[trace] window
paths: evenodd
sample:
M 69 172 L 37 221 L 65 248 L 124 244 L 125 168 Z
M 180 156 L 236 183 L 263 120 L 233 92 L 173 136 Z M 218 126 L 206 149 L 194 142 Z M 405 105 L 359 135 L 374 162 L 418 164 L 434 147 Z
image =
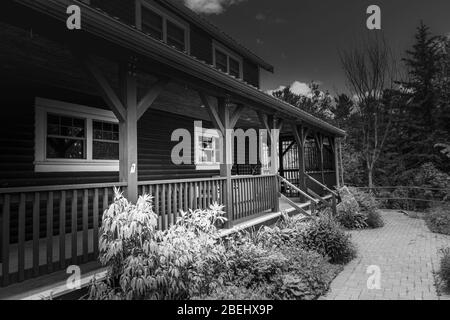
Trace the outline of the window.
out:
M 144 7 L 142 9 L 142 30 L 158 40 L 163 40 L 163 18 L 157 14 L 150 10 Z
M 48 113 L 47 118 L 46 155 L 48 159 L 86 159 L 86 123 L 84 119 L 73 117 L 69 117 Z
M 40 172 L 75 172 L 98 171 L 119 171 L 119 127 L 117 119 L 111 111 L 66 103 L 47 99 L 36 98 L 35 171 Z
M 220 139 L 217 130 L 213 129 L 204 129 L 196 122 L 195 131 L 195 162 L 197 170 L 220 170 Z
M 189 51 L 189 26 L 172 15 L 164 12 L 150 4 L 141 0 L 137 0 L 136 3 L 136 23 L 137 27 L 157 40 L 165 41 L 164 42 L 180 51 Z
M 115 160 L 119 159 L 119 125 L 114 123 L 93 120 L 93 159 L 98 160 Z
M 242 69 L 242 59 L 234 55 L 230 52 L 220 45 L 214 42 L 213 45 L 213 51 L 214 55 L 213 59 L 215 67 L 221 71 L 225 72 L 237 78 L 243 78 Z

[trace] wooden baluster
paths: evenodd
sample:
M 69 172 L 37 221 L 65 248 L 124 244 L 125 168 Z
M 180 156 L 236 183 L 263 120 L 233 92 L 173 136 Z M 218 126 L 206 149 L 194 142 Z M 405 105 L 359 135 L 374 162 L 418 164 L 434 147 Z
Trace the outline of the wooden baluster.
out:
M 194 189 L 193 184 L 191 181 L 189 184 L 189 207 L 190 209 L 194 209 L 193 205 L 194 199 Z
M 238 195 L 238 199 L 237 201 L 238 203 L 237 208 L 236 219 L 238 219 L 242 217 L 243 208 L 243 204 L 242 181 L 241 179 L 236 179 L 236 187 Z
M 72 264 L 77 264 L 77 258 L 78 254 L 77 250 L 78 232 L 77 220 L 78 200 L 78 195 L 77 190 L 73 190 L 72 196 L 71 209 L 71 254 Z
M 47 239 L 47 273 L 52 273 L 53 271 L 53 206 L 54 196 L 53 192 L 49 192 L 48 194 L 47 203 L 47 233 L 46 231 Z
M 89 213 L 88 209 L 89 201 L 89 190 L 85 189 L 83 193 L 83 202 L 82 213 L 83 231 L 82 235 L 83 239 L 82 241 L 83 245 L 82 244 L 83 250 L 83 260 L 85 263 L 88 262 L 89 252 L 89 232 L 88 225 Z
M 178 220 L 178 218 L 180 215 L 180 211 L 184 210 L 183 209 L 183 193 L 184 183 L 180 183 L 179 185 L 178 194 L 178 208 L 176 217 Z
M 184 201 L 183 210 L 186 211 L 188 210 L 189 205 L 188 200 L 189 196 L 188 193 L 189 189 L 188 187 L 188 183 L 185 182 L 183 187 L 184 195 Z
M 22 282 L 25 278 L 25 227 L 26 219 L 25 215 L 26 205 L 26 196 L 23 192 L 20 195 L 19 209 L 18 242 L 18 264 L 19 282 Z
M 65 242 L 66 238 L 66 191 L 61 191 L 59 205 L 59 240 L 59 252 L 60 268 L 64 270 L 66 263 L 66 250 L 65 252 L 66 246 Z
M 154 208 L 155 212 L 158 217 L 158 230 L 162 230 L 162 216 L 163 218 L 160 208 L 161 210 L 160 203 L 160 187 L 159 185 L 155 185 L 155 195 L 154 204 L 155 202 Z
M 33 207 L 33 238 L 32 236 L 33 242 L 33 254 L 32 258 L 33 262 L 33 274 L 36 278 L 39 274 L 39 257 L 40 251 L 39 253 L 40 231 L 40 196 L 39 192 L 35 192 L 34 196 Z
M 167 202 L 168 211 L 167 209 L 167 218 L 168 222 L 167 227 L 169 227 L 172 223 L 172 212 L 173 214 L 172 207 L 172 186 L 173 185 L 169 184 L 167 186 L 168 189 Z
M 166 205 L 166 185 L 164 184 L 162 185 L 161 198 L 161 210 L 162 224 L 162 228 L 163 230 L 167 229 L 167 224 Z
M 94 257 L 98 257 L 99 253 L 99 195 L 98 188 L 94 188 L 93 207 L 93 243 Z
M 2 229 L 1 227 L 2 233 L 2 268 L 3 286 L 9 285 L 9 275 L 10 241 L 10 218 L 11 214 L 10 209 L 11 211 L 10 204 L 10 194 L 5 194 L 3 199 L 2 218 Z

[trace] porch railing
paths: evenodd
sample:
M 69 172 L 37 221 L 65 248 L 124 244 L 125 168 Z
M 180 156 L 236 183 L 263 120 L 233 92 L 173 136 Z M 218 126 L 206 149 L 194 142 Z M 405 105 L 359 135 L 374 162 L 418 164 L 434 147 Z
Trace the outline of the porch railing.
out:
M 159 218 L 158 225 L 160 229 L 164 229 L 176 222 L 181 210 L 208 208 L 212 203 L 216 202 L 226 206 L 226 187 L 227 179 L 223 177 L 217 177 L 215 178 L 177 180 L 153 181 L 139 182 L 139 194 L 150 194 L 153 198 L 153 207 Z M 228 220 L 234 222 L 276 208 L 278 201 L 277 182 L 275 174 L 265 176 L 235 176 L 231 178 L 232 189 L 232 200 L 231 209 L 225 208 Z
M 216 202 L 220 204 L 224 204 L 225 194 L 224 196 L 225 188 L 226 178 L 219 177 L 217 178 L 175 180 L 153 181 L 139 182 L 139 194 L 150 194 L 153 198 L 153 208 L 159 219 L 158 223 L 158 227 L 163 230 L 175 222 L 179 215 L 181 210 L 186 211 L 189 209 L 204 209 L 209 207 L 212 203 Z
M 278 183 L 276 175 L 267 175 L 263 176 L 236 176 L 232 178 L 233 221 L 238 221 L 249 217 L 256 214 L 271 210 L 276 210 L 278 203 Z
M 68 265 L 75 265 L 96 260 L 98 255 L 98 234 L 102 213 L 112 201 L 114 185 L 126 190 L 126 184 L 121 183 L 107 184 L 98 184 L 36 187 L 0 189 L 0 205 L 1 255 L 0 286 L 4 286 L 42 275 L 65 269 Z

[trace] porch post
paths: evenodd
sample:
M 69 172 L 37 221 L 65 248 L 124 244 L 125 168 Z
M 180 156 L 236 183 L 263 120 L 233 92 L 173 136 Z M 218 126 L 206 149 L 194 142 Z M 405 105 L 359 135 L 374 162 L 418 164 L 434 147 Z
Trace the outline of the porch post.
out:
M 269 136 L 270 134 L 270 174 L 274 175 L 273 182 L 273 188 L 275 189 L 274 198 L 274 207 L 272 208 L 272 212 L 279 212 L 279 194 L 280 190 L 277 177 L 279 168 L 279 155 L 278 151 L 279 145 L 279 134 L 280 128 L 279 128 L 277 119 L 271 115 L 267 115 L 267 121 L 269 125 L 270 129 Z
M 137 155 L 138 151 L 137 144 L 137 123 L 138 119 L 137 106 L 137 85 L 136 76 L 133 63 L 129 63 L 128 65 L 121 67 L 120 78 L 123 94 L 123 100 L 126 116 L 124 120 L 120 122 L 120 145 L 119 149 L 120 155 L 120 182 L 127 182 L 127 197 L 129 201 L 135 203 L 138 197 L 138 178 Z
M 340 188 L 340 175 L 339 170 L 340 172 L 339 163 L 339 154 L 338 156 L 339 149 L 338 144 L 338 140 L 337 138 L 333 138 L 331 142 L 333 146 L 334 156 L 335 172 L 336 180 L 336 184 L 337 188 Z
M 305 157 L 304 150 L 305 142 L 306 138 L 305 133 L 303 126 L 298 126 L 294 124 L 293 123 L 292 128 L 293 134 L 298 146 L 298 157 L 299 165 L 298 163 L 299 169 L 299 188 L 304 191 L 306 192 L 307 188 L 306 189 L 305 162 Z
M 231 124 L 230 111 L 229 107 L 227 105 L 227 99 L 220 97 L 218 99 L 218 114 L 222 125 L 224 130 L 223 135 L 222 158 L 220 169 L 220 176 L 226 178 L 225 183 L 225 187 L 226 189 L 224 195 L 225 195 L 224 204 L 226 209 L 228 222 L 225 227 L 230 228 L 233 226 L 233 220 L 234 214 L 233 214 L 232 191 L 232 185 L 231 174 L 233 162 L 232 148 L 233 149 Z
M 324 165 L 323 146 L 323 137 L 321 133 L 316 133 L 315 136 L 315 141 L 320 153 L 320 166 L 322 181 L 323 184 L 325 184 L 324 171 Z

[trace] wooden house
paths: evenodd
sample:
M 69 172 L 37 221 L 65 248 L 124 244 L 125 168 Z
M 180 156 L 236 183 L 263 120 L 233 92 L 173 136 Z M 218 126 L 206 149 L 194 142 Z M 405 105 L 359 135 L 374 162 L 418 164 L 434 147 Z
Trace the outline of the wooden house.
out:
M 63 270 L 70 265 L 82 265 L 96 260 L 98 255 L 98 233 L 102 212 L 113 200 L 113 187 L 119 187 L 132 202 L 141 194 L 150 193 L 154 199 L 154 210 L 159 216 L 160 227 L 165 228 L 176 220 L 180 210 L 208 207 L 213 201 L 225 205 L 228 221 L 227 228 L 259 218 L 280 213 L 286 203 L 296 210 L 304 210 L 300 203 L 332 202 L 327 196 L 338 183 L 337 140 L 345 135 L 343 131 L 260 90 L 260 73 L 275 71 L 272 66 L 203 18 L 174 0 L 5 0 L 0 11 L 1 136 L 0 141 L 0 286 L 6 287 L 18 282 Z M 271 161 L 263 163 L 260 155 L 255 163 L 250 163 L 248 151 L 241 163 L 236 164 L 237 155 L 233 150 L 235 136 L 225 134 L 230 129 L 264 129 L 269 134 L 266 143 L 256 140 L 258 153 Z M 172 152 L 179 141 L 175 132 L 180 129 L 191 134 L 192 153 L 183 155 L 184 163 L 174 163 Z M 67 9 L 72 4 L 81 8 L 81 30 L 69 30 L 66 25 Z M 224 134 L 224 143 L 217 144 L 213 134 L 197 131 L 195 124 L 200 122 L 202 126 Z

